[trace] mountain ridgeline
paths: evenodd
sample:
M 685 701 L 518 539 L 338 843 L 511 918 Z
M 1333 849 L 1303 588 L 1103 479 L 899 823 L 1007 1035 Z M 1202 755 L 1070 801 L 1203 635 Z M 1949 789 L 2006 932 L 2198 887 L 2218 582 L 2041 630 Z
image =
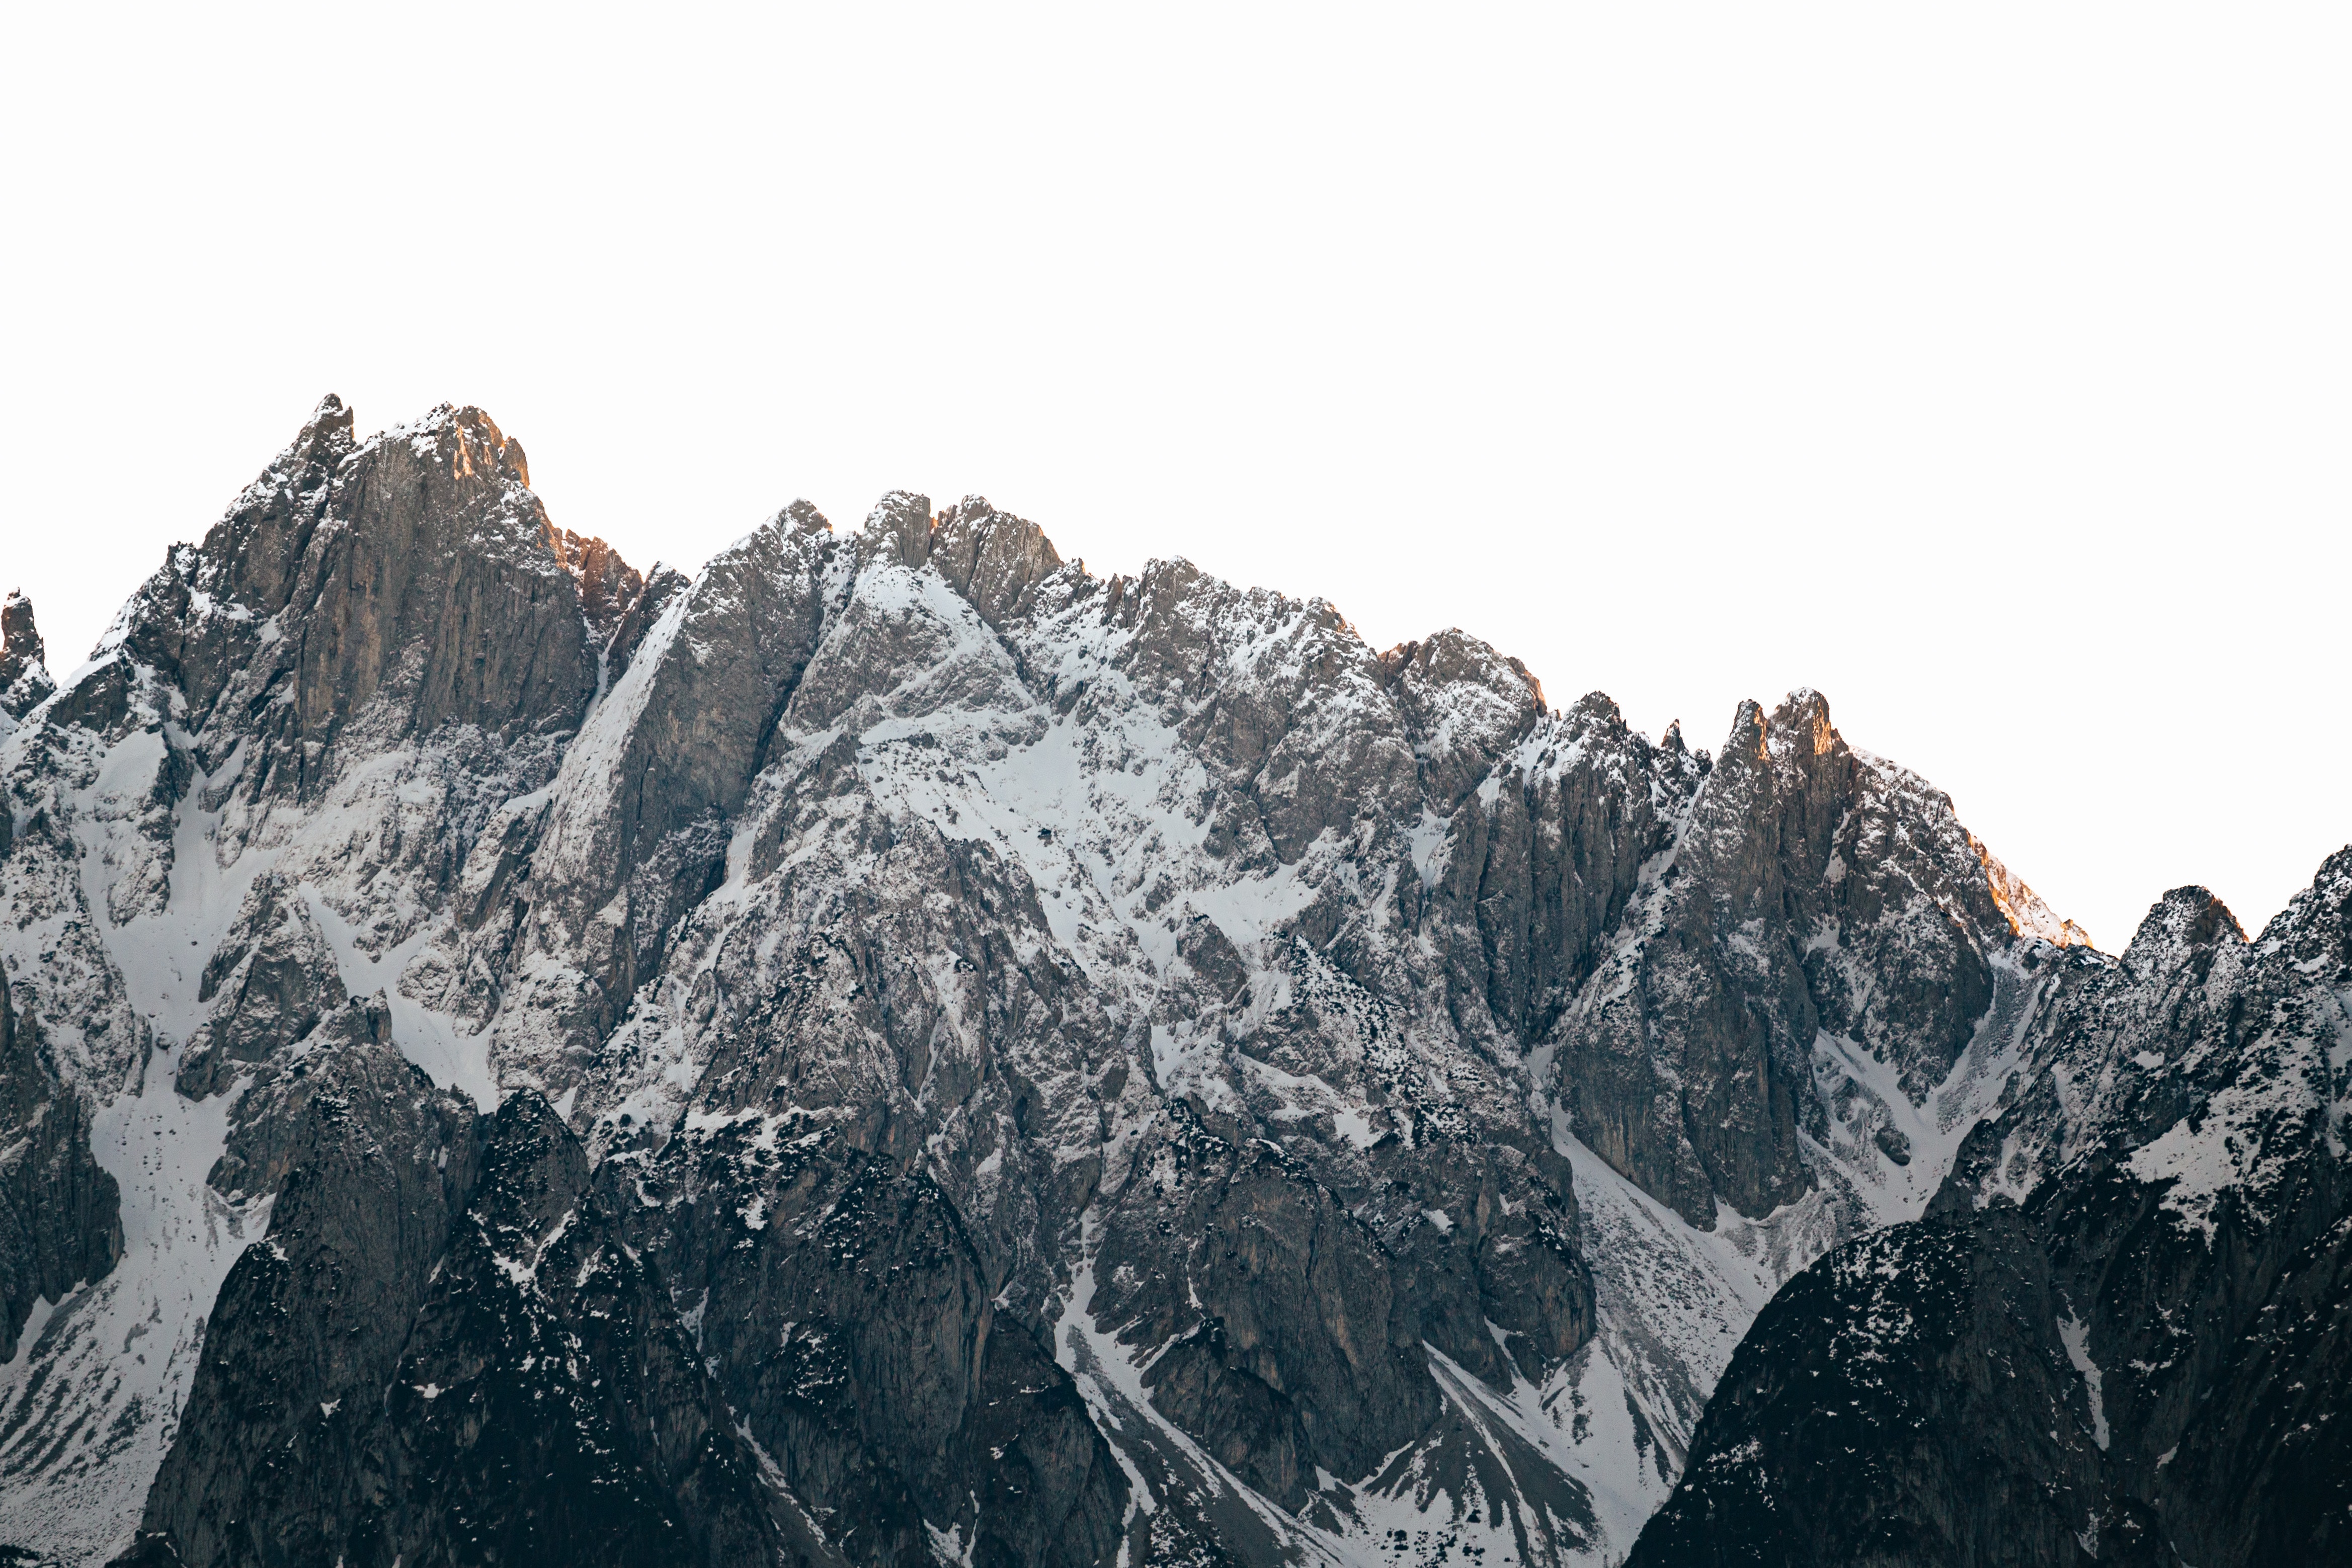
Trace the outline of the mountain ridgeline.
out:
M 1524 666 L 1459 630 L 1377 653 L 1326 602 L 1231 587 L 1177 559 L 1101 579 L 989 502 L 891 494 L 853 531 L 796 501 L 688 577 L 556 528 L 531 490 L 522 449 L 478 410 L 447 408 L 363 440 L 332 397 L 197 544 L 174 547 L 79 669 L 55 674 L 21 595 L 0 616 L 0 1544 L 71 1564 L 963 1564 L 965 1568 L 1748 1563 L 2197 1563 L 2352 1560 L 2352 1451 L 2337 1421 L 2352 1364 L 2352 851 L 2253 940 L 2201 889 L 2169 894 L 2118 959 L 2051 913 L 1914 773 L 1850 746 L 1814 692 L 1740 707 L 1716 752 L 1637 734 L 1599 693 L 1554 707 Z

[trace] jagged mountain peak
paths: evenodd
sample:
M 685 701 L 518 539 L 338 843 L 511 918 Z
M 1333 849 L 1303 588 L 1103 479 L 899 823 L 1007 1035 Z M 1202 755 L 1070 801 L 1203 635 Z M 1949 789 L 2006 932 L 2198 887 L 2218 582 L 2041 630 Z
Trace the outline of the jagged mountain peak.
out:
M 832 524 L 823 512 L 813 503 L 803 498 L 796 498 L 778 513 L 772 522 L 792 533 L 832 533 Z
M 1548 713 L 1539 681 L 1518 658 L 1502 654 L 1487 643 L 1456 627 L 1447 627 L 1424 639 L 1403 643 L 1378 655 L 1384 675 L 1391 682 L 1412 676 L 1423 685 L 1438 685 L 1465 681 L 1507 688 L 1507 684 L 1496 679 L 1497 669 L 1508 671 L 1510 677 L 1525 686 L 1535 714 Z
M 337 394 L 331 392 L 323 395 L 300 430 L 289 451 L 304 458 L 315 452 L 341 451 L 345 455 L 354 442 L 354 413 Z
M 161 681 L 155 709 L 203 732 L 226 699 L 257 710 L 275 697 L 291 709 L 279 733 L 295 743 L 326 748 L 352 723 L 420 735 L 454 721 L 498 733 L 569 733 L 615 665 L 624 664 L 655 611 L 645 579 L 604 542 L 556 528 L 531 489 L 522 448 L 479 409 L 449 404 L 354 443 L 351 412 L 331 394 L 291 444 L 240 495 L 199 546 L 178 546 L 118 618 L 69 708 L 101 729 L 129 722 L 142 681 Z M 299 788 L 316 787 L 306 761 Z
M 602 539 L 566 529 L 551 535 L 551 543 L 577 584 L 582 614 L 597 634 L 600 643 L 607 643 L 644 591 L 646 579 Z
M 2147 977 L 2171 972 L 2189 965 L 2201 974 L 2218 946 L 2244 946 L 2249 938 L 2238 920 L 2219 897 L 2202 886 L 2189 885 L 2171 889 L 2162 895 L 2145 917 L 2121 957 L 2124 964 L 2134 975 Z
M 1632 1554 L 1633 1564 L 1881 1561 L 2262 1564 L 2341 1560 L 2352 1493 L 2352 1437 L 2337 1429 L 2352 1372 L 2352 1164 L 2342 1131 L 2351 1100 L 2352 967 L 2344 915 L 2352 900 L 2352 850 L 2344 851 L 2252 944 L 2223 904 L 2203 887 L 2175 888 L 2155 904 L 2120 960 L 2060 948 L 2036 967 L 2039 1005 L 2022 1019 L 1997 1112 L 1970 1130 L 1927 1215 L 1831 1252 L 1769 1303 L 1736 1356 L 1696 1432 L 1684 1479 Z
M 478 407 L 443 402 L 419 418 L 390 426 L 362 442 L 354 455 L 374 449 L 405 444 L 418 455 L 440 458 L 461 476 L 500 475 L 528 487 L 528 462 L 520 442 L 508 437 L 487 412 Z
M 857 570 L 891 562 L 917 570 L 928 565 L 964 598 L 991 627 L 1001 631 L 1008 619 L 1029 612 L 1039 585 L 1066 568 L 1061 557 L 1037 524 L 997 509 L 983 497 L 971 495 L 934 515 L 928 497 L 896 489 L 882 497 L 854 539 Z M 1071 562 L 1073 570 L 1084 577 L 1083 564 Z
M 1717 764 L 1736 758 L 1769 767 L 1776 761 L 1787 762 L 1828 756 L 1844 746 L 1832 722 L 1828 699 L 1811 687 L 1798 687 L 1769 710 L 1756 698 L 1742 699 L 1737 706 L 1729 731 L 1717 756 Z
M 995 508 L 984 497 L 970 495 L 941 514 L 930 545 L 930 561 L 991 626 L 1002 631 L 1009 620 L 1034 612 L 1044 583 L 1066 570 L 1081 580 L 1086 577 L 1083 562 L 1065 562 L 1039 525 Z
M 1769 762 L 1768 743 L 1769 730 L 1767 714 L 1762 705 L 1753 698 L 1746 698 L 1738 703 L 1728 734 L 1718 754 L 1718 763 L 1727 761 L 1735 757 L 1757 762 Z
M 0 606 L 0 723 L 20 718 L 49 695 L 56 686 L 45 664 L 46 647 L 37 629 L 32 601 L 20 590 L 12 590 Z

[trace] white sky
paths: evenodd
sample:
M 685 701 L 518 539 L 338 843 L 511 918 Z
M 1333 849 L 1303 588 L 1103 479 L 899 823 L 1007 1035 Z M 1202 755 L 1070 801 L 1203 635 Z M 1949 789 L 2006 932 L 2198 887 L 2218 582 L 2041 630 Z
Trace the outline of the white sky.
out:
M 798 494 L 853 527 L 885 487 L 989 495 L 1103 572 L 1179 553 L 1229 579 L 1332 599 L 1379 647 L 1456 623 L 1527 659 L 1557 702 L 1604 688 L 1640 727 L 1718 745 L 1738 698 L 1818 686 L 1850 740 L 1923 770 L 2018 873 L 2115 949 L 2165 887 L 2201 880 L 2258 925 L 2352 834 L 2347 629 L 2352 562 L 2352 14 L 2333 6 L 1216 7 L 821 8 L 797 19 L 420 5 L 153 10 L 13 5 L 0 21 L 0 585 L 26 588 L 62 673 L 173 541 L 200 535 L 331 389 L 373 430 L 446 401 L 480 403 L 520 439 L 558 522 L 689 568 Z

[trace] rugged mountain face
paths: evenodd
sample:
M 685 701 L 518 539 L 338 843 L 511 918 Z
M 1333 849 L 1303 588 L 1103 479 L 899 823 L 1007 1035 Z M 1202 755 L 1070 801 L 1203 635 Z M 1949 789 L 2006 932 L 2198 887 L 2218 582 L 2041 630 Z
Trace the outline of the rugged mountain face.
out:
M 1759 1308 L 1824 1251 L 1922 1215 L 1949 1172 L 1982 1163 L 1988 1115 L 2059 1127 L 2029 1090 L 2106 971 L 1914 774 L 1849 747 L 1815 693 L 1741 709 L 1717 754 L 1636 735 L 1599 694 L 1556 711 L 1523 666 L 1456 630 L 1376 654 L 1328 603 L 1233 588 L 1175 560 L 1104 580 L 991 505 L 892 494 L 852 533 L 795 502 L 688 578 L 556 528 L 530 490 L 522 452 L 478 411 L 447 409 L 363 441 L 331 398 L 203 541 L 171 551 L 85 666 L 30 701 L 0 740 L 9 1164 L 0 1160 L 12 1356 L 0 1365 L 0 1538 L 83 1562 L 409 1563 L 539 1560 L 1013 1564 L 1617 1560 L 1675 1484 L 1699 1415 Z
M 2352 1185 L 2345 1156 L 2345 1117 L 2352 1098 L 2352 850 L 2345 851 L 2254 942 L 2203 888 L 2177 889 L 2153 910 L 2119 963 L 2069 956 L 1998 1115 L 1975 1126 L 1927 1218 L 1844 1246 L 1793 1281 L 1759 1317 L 1699 1426 L 1688 1474 L 1633 1555 L 1636 1564 L 1790 1561 L 2220 1563 L 2342 1561 L 2352 1550 L 2352 1434 L 2340 1429 L 2352 1375 Z

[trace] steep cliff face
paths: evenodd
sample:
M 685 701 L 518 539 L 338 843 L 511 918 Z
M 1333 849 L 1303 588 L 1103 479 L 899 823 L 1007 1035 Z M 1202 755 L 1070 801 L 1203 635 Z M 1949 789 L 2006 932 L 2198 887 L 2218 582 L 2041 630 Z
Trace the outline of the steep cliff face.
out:
M 2058 987 L 1996 1115 L 1974 1128 L 1927 1218 L 1843 1248 L 1799 1278 L 1761 1315 L 1707 1408 L 1683 1486 L 1642 1538 L 1634 1563 L 1967 1561 L 2231 1564 L 2341 1560 L 2352 1543 L 2352 1437 L 2337 1429 L 2352 1376 L 2352 1185 L 2343 1124 L 2352 1100 L 2352 850 L 2346 851 L 2254 942 L 2204 889 L 2178 889 L 2154 908 L 2119 963 L 2087 956 L 2062 963 Z
M 1610 1561 L 1675 1483 L 1698 1414 L 1753 1315 L 1782 1281 L 1846 1239 L 1916 1217 L 2077 989 L 2076 941 L 1914 775 L 1848 747 L 1815 694 L 1741 709 L 1719 754 L 1636 735 L 1598 693 L 1555 711 L 1526 668 L 1458 630 L 1376 654 L 1328 603 L 1231 587 L 1176 560 L 1104 580 L 989 502 L 890 494 L 855 532 L 795 502 L 688 578 L 555 528 L 530 490 L 521 451 L 477 410 L 447 410 L 361 442 L 333 399 L 215 528 L 141 588 L 89 665 L 0 737 L 7 972 L 89 1149 L 84 1255 L 18 1294 L 44 1326 L 0 1379 L 0 1541 L 193 1563 L 486 1561 L 498 1554 L 864 1563 Z
M 591 629 L 511 444 L 478 412 L 447 410 L 361 443 L 331 398 L 199 546 L 178 546 L 129 602 L 89 663 L 0 740 L 0 768 L 15 831 L 0 872 L 10 931 L 1 941 L 17 1016 L 37 1019 L 40 1051 L 62 1085 L 51 1124 L 87 1115 L 92 1161 L 111 1183 L 120 1258 L 74 1291 L 44 1285 L 28 1350 L 2 1368 L 0 1537 L 88 1561 L 123 1542 L 184 1416 L 208 1327 L 237 1332 L 215 1313 L 215 1295 L 242 1252 L 266 1232 L 279 1190 L 316 1163 L 306 1096 L 285 1088 L 365 1042 L 393 1061 L 424 1061 L 471 1103 L 496 1104 L 497 1088 L 452 1030 L 414 1006 L 399 982 L 421 928 L 440 918 L 465 855 L 496 806 L 546 781 L 597 686 Z M 229 1474 L 173 1483 L 190 1497 L 243 1499 L 262 1482 Z M 267 1315 L 284 1304 L 266 1292 L 231 1297 Z M 373 1022 L 350 1001 L 382 993 Z
M 85 1282 L 103 1278 L 120 1258 L 122 1247 L 117 1183 L 96 1161 L 92 1145 L 89 1103 L 62 1081 L 45 1050 L 37 1019 L 16 1015 L 5 975 L 0 973 L 0 1325 L 12 1361 L 27 1322 Z
M 1876 1097 L 1893 1103 L 1927 1101 L 1954 1071 L 1993 1009 L 1998 970 L 2037 938 L 2064 940 L 2067 933 L 2022 927 L 1995 894 L 1979 846 L 1958 823 L 1948 800 L 1906 770 L 1849 748 L 1817 693 L 1799 692 L 1770 715 L 1745 704 L 1705 789 L 1628 920 L 1630 940 L 1612 956 L 1609 983 L 1580 995 L 1579 1009 L 1555 1030 L 1561 1095 L 1587 1144 L 1696 1225 L 1711 1225 L 1719 1205 L 1753 1218 L 1800 1199 L 1822 1178 L 1800 1141 L 1854 1144 L 1842 1058 L 1865 1059 L 1892 1076 Z M 1909 1137 L 1890 1120 L 1865 1130 L 1901 1165 Z M 1817 1075 L 1838 1084 L 1827 1097 L 1808 1092 Z
M 223 1281 L 185 1406 L 187 1415 L 144 1503 L 145 1529 L 166 1534 L 185 1561 L 297 1563 L 335 1561 L 385 1505 L 389 1481 L 381 1430 L 386 1396 L 432 1271 L 477 1180 L 481 1155 L 473 1106 L 438 1091 L 391 1046 L 388 1009 L 352 999 L 312 1025 L 282 1065 L 273 1060 L 239 1099 L 231 1147 L 212 1178 L 214 1187 L 275 1193 L 268 1243 L 244 1250 Z
M 46 646 L 36 627 L 32 603 L 20 591 L 12 591 L 0 604 L 0 726 L 10 726 L 53 692 L 56 685 L 45 667 Z

